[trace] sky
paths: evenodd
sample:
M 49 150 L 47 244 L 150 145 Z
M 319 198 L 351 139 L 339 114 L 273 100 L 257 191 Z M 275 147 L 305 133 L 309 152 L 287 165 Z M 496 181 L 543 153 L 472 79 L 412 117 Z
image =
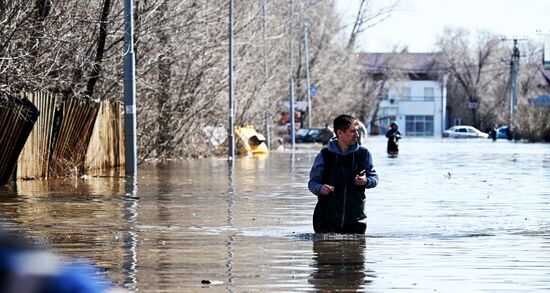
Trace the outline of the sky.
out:
M 357 44 L 357 50 L 371 52 L 390 52 L 395 45 L 408 46 L 409 52 L 431 52 L 436 50 L 435 43 L 437 36 L 442 33 L 445 26 L 466 28 L 473 34 L 480 30 L 486 30 L 507 38 L 527 38 L 542 42 L 542 34 L 550 34 L 550 0 L 400 0 L 398 8 L 383 22 L 364 32 Z M 337 7 L 344 18 L 346 24 L 352 24 L 360 0 L 336 0 Z M 374 2 L 375 8 L 393 3 L 393 0 L 369 0 Z

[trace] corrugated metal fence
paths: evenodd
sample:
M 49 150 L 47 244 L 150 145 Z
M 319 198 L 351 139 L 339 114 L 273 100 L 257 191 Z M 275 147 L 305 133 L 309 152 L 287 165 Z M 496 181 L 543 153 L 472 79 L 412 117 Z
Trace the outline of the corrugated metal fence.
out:
M 120 103 L 103 101 L 100 106 L 97 119 L 96 118 L 94 129 L 87 151 L 85 164 L 86 168 L 86 173 L 91 176 L 124 176 L 124 170 L 125 161 L 124 150 L 124 140 L 122 106 Z
M 59 177 L 81 175 L 84 170 L 84 159 L 91 136 L 99 108 L 99 103 L 92 100 L 71 98 L 66 100 L 61 106 L 60 125 L 56 137 L 55 146 L 52 151 L 52 155 L 49 168 L 50 176 Z
M 38 108 L 41 114 L 25 144 L 17 164 L 17 179 L 46 178 L 87 175 L 98 176 L 123 176 L 124 154 L 122 107 L 119 103 L 108 101 L 99 102 L 86 99 L 73 97 L 65 98 L 51 93 L 40 92 L 36 93 L 26 93 L 22 95 L 27 99 Z M 8 121 L 0 123 L 0 133 L 7 137 L 3 139 L 9 142 L 21 130 L 13 129 L 8 136 L 7 131 L 20 124 L 17 120 L 8 117 L 6 113 L 15 112 L 9 107 L 0 108 L 0 117 L 6 116 Z M 15 154 L 10 151 L 8 155 L 16 159 L 19 153 Z M 6 166 L 4 162 L 0 160 L 0 167 Z
M 39 112 L 35 106 L 27 100 L 0 93 L 0 185 L 4 185 L 9 180 L 15 169 L 18 158 L 38 116 Z
M 49 178 L 49 170 L 50 155 L 52 147 L 56 105 L 61 103 L 61 98 L 51 94 L 42 92 L 23 94 L 39 109 L 40 114 L 34 128 L 29 137 L 18 160 L 17 179 L 38 178 Z

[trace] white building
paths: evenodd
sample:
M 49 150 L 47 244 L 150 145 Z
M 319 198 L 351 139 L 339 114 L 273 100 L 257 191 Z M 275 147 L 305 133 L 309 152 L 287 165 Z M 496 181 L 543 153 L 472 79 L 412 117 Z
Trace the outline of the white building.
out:
M 365 53 L 366 60 L 363 64 L 367 66 L 367 71 L 370 76 L 380 80 L 388 77 L 384 76 L 390 72 L 394 73 L 399 70 L 401 78 L 397 81 L 385 82 L 385 89 L 380 91 L 385 94 L 379 95 L 379 105 L 375 120 L 381 134 L 385 133 L 391 121 L 397 122 L 401 133 L 407 136 L 441 136 L 443 131 L 447 128 L 446 121 L 446 89 L 437 71 L 436 62 L 437 53 Z
M 397 121 L 401 132 L 408 136 L 441 136 L 442 132 L 446 129 L 445 120 L 445 106 L 446 102 L 445 89 L 439 81 L 425 80 L 398 81 L 389 89 L 387 97 L 380 101 L 379 109 L 377 115 L 379 121 L 378 125 L 382 127 L 389 125 L 391 121 Z

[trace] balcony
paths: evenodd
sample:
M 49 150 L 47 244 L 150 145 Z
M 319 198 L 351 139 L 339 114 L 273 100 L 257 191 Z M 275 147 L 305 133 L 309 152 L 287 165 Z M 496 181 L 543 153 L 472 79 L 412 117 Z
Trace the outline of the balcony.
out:
M 435 101 L 436 97 L 435 96 L 381 96 L 380 95 L 379 100 L 384 101 L 388 101 L 389 104 L 393 104 L 397 103 L 401 101 Z M 441 98 L 439 97 L 437 97 L 437 98 Z

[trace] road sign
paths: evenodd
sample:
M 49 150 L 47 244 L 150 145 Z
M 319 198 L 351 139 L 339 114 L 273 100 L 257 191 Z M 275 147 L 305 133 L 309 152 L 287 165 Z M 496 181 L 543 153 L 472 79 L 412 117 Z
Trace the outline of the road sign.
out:
M 311 96 L 316 96 L 317 94 L 317 87 L 315 85 L 311 85 L 310 88 L 310 92 Z

